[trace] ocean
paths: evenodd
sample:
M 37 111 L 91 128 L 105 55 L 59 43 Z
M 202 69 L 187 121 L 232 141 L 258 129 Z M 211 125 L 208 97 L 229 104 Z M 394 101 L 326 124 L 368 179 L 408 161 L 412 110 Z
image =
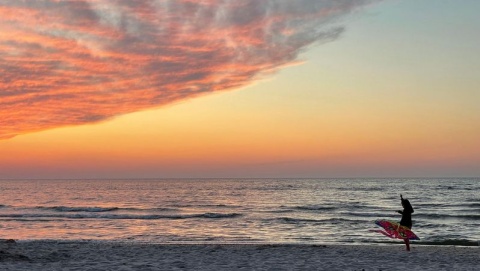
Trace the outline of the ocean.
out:
M 422 239 L 412 244 L 478 246 L 480 239 L 480 179 L 476 178 L 445 179 L 233 179 L 111 180 L 0 180 L 0 238 L 22 240 L 58 240 L 83 241 L 88 240 L 151 243 L 238 243 L 371 244 L 402 243 L 369 230 L 378 229 L 374 222 L 377 218 L 398 221 L 401 217 L 396 211 L 402 209 L 399 195 L 409 199 L 414 209 L 412 230 Z

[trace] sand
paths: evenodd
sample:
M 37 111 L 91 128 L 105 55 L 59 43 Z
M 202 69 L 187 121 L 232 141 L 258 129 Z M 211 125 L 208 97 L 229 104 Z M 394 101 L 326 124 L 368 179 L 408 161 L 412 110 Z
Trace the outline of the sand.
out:
M 141 244 L 106 242 L 58 242 L 48 241 L 8 242 L 2 241 L 0 245 L 0 270 L 167 270 L 378 270 L 480 270 L 480 251 L 478 247 L 432 246 L 413 246 L 412 251 L 406 252 L 403 245 L 370 246 L 362 245 L 280 245 L 234 244 L 209 245 L 205 244 Z

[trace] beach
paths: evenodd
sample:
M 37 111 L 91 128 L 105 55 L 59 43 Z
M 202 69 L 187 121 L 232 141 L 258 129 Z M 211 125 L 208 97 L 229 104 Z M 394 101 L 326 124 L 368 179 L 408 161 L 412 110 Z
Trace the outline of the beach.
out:
M 65 180 L 21 181 L 0 181 L 0 190 L 4 191 L 0 205 L 0 270 L 116 270 L 359 270 L 479 270 L 480 257 L 478 229 L 480 224 L 478 192 L 480 188 L 478 179 L 426 179 L 419 182 L 415 180 L 378 179 L 340 180 L 333 179 L 309 180 L 300 179 L 278 180 L 220 180 L 103 180 L 79 181 Z M 376 218 L 399 221 L 400 215 L 394 211 L 401 208 L 399 192 L 408 195 L 415 209 L 413 216 L 413 230 L 421 240 L 412 241 L 412 250 L 407 252 L 402 240 L 388 238 L 371 230 L 380 229 L 375 223 Z
M 480 255 L 478 247 L 434 246 L 413 246 L 411 252 L 406 252 L 403 245 L 316 245 L 270 244 L 150 244 L 115 242 L 77 241 L 31 241 L 9 242 L 3 241 L 0 245 L 0 270 L 7 270 L 479 270 Z

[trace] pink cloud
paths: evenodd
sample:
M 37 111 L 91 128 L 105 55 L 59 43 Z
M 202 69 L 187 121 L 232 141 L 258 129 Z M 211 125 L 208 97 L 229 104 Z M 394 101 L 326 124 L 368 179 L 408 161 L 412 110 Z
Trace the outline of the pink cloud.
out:
M 267 76 L 281 67 L 295 61 L 300 53 L 313 43 L 335 40 L 343 30 L 338 24 L 341 17 L 371 2 L 367 0 L 244 0 L 240 1 L 210 0 L 166 0 L 162 1 L 108 0 L 76 0 L 64 1 L 52 0 L 20 1 L 0 0 L 0 138 L 6 138 L 25 133 L 70 125 L 77 125 L 102 121 L 119 115 L 159 106 L 175 101 L 209 93 L 240 87 Z

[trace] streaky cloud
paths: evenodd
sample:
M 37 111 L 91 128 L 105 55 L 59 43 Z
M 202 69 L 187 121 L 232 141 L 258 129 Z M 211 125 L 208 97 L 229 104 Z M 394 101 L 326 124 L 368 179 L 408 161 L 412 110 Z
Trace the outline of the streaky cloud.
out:
M 299 54 L 313 44 L 336 40 L 344 30 L 338 19 L 374 1 L 362 0 L 149 0 L 142 1 L 128 0 L 29 0 L 22 1 L 0 0 L 0 139 L 10 138 L 20 134 L 66 126 L 93 123 L 106 120 L 116 116 L 159 106 L 209 93 L 237 88 L 270 75 L 282 67 L 297 61 Z

